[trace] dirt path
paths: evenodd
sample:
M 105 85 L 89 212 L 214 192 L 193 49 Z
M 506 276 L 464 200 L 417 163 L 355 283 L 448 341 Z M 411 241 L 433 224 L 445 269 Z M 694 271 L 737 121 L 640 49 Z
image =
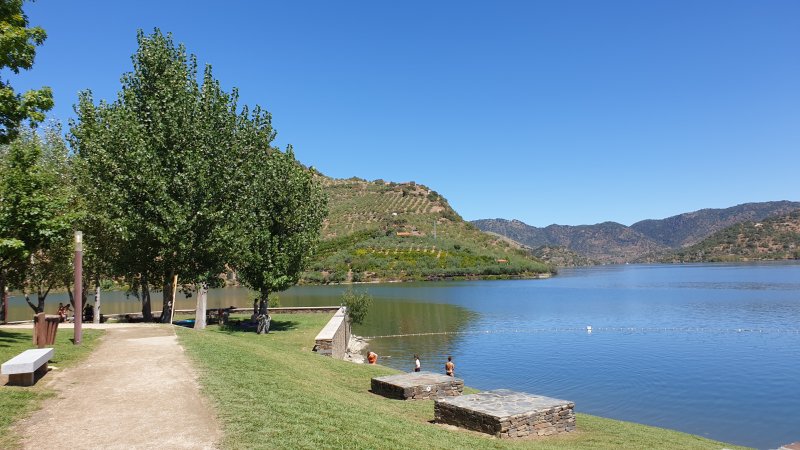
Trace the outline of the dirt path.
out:
M 46 401 L 42 409 L 20 423 L 16 430 L 22 438 L 24 448 L 38 449 L 53 448 L 88 449 L 177 449 L 181 448 L 204 449 L 214 448 L 221 435 L 219 426 L 209 406 L 201 396 L 195 372 L 170 326 L 153 325 L 121 328 L 108 328 L 103 341 L 85 362 L 74 368 L 63 370 L 52 370 L 40 381 L 59 392 L 57 398 Z

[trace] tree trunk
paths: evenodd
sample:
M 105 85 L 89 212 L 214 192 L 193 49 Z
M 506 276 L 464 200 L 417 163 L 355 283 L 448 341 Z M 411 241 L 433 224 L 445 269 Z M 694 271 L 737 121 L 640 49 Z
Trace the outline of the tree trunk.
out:
M 41 312 L 38 307 L 31 302 L 31 298 L 30 294 L 25 294 L 25 303 L 27 303 L 29 307 L 30 306 L 33 311 L 33 314 L 38 314 Z
M 69 303 L 72 305 L 74 305 L 74 295 L 71 289 L 71 283 L 67 282 L 65 282 L 65 284 L 68 294 Z
M 142 275 L 141 285 L 142 293 L 142 314 L 144 321 L 148 322 L 152 322 L 152 315 L 150 297 L 147 278 L 146 275 Z
M 174 271 L 171 271 L 168 275 L 164 284 L 162 299 L 162 303 L 163 305 L 160 320 L 163 323 L 169 323 L 171 319 L 172 315 L 173 301 L 172 296 Z
M 98 324 L 100 323 L 100 313 L 101 291 L 99 276 L 94 279 L 96 284 L 95 291 L 96 289 L 95 295 L 95 299 L 93 309 L 93 323 Z
M 48 289 L 42 293 L 41 288 L 37 293 L 38 308 L 38 312 L 44 312 L 44 310 L 46 298 L 50 291 L 50 288 L 46 288 Z M 73 310 L 74 312 L 74 307 Z
M 6 286 L 5 277 L 2 269 L 0 269 L 0 323 L 7 323 L 7 301 Z
M 258 334 L 265 334 L 269 332 L 271 318 L 268 313 L 268 295 L 269 291 L 266 289 L 262 289 L 261 294 L 259 301 L 258 313 L 257 318 L 257 330 L 256 330 Z
M 208 288 L 206 283 L 202 283 L 198 291 L 196 313 L 195 321 L 194 325 L 194 329 L 200 330 L 205 329 L 206 325 L 206 316 L 207 296 Z

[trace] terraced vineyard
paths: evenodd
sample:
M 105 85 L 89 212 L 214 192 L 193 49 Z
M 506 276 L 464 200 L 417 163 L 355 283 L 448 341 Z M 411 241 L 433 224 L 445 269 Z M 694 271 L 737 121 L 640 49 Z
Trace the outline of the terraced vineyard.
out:
M 471 278 L 530 277 L 551 272 L 551 268 L 502 238 L 485 234 L 462 219 L 438 193 L 424 186 L 413 183 L 387 183 L 381 180 L 371 182 L 355 178 L 344 180 L 323 178 L 322 183 L 329 197 L 329 215 L 323 226 L 321 243 L 315 258 L 302 279 L 306 282 L 321 282 L 409 280 L 452 278 Z

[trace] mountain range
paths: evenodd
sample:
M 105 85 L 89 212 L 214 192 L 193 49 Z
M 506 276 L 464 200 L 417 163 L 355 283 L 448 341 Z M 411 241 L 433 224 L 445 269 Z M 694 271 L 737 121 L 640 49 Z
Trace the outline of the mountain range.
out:
M 697 244 L 717 232 L 742 222 L 757 222 L 770 217 L 790 214 L 800 208 L 800 202 L 783 201 L 748 203 L 722 209 L 705 209 L 681 214 L 663 219 L 649 219 L 640 221 L 629 226 L 614 222 L 608 222 L 592 225 L 569 226 L 555 224 L 542 228 L 529 225 L 517 220 L 495 219 L 486 219 L 471 221 L 478 229 L 507 237 L 528 247 L 536 254 L 536 249 L 547 248 L 561 248 L 565 251 L 573 253 L 597 263 L 622 263 L 663 258 L 676 250 Z

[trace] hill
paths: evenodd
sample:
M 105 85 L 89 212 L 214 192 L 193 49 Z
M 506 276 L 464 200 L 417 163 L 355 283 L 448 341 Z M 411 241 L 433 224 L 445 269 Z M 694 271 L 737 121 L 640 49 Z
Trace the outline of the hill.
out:
M 556 267 L 574 267 L 594 265 L 598 263 L 563 246 L 555 246 L 543 245 L 533 248 L 518 242 L 504 235 L 489 231 L 483 231 L 487 234 L 498 237 L 507 241 L 514 247 L 526 250 L 535 257 Z
M 631 228 L 615 222 L 609 222 L 593 225 L 570 226 L 558 225 L 552 225 L 542 228 L 534 227 L 517 220 L 493 219 L 485 219 L 471 222 L 480 229 L 503 235 L 532 248 L 541 247 L 562 247 L 577 254 L 578 257 L 594 260 L 600 263 L 623 263 L 643 254 L 655 252 L 666 248 Z M 558 262 L 551 260 L 554 264 Z
M 500 234 L 530 247 L 564 247 L 580 256 L 601 263 L 617 263 L 656 260 L 662 259 L 667 255 L 673 255 L 670 251 L 694 244 L 731 225 L 747 221 L 762 221 L 768 217 L 785 214 L 800 208 L 800 202 L 776 201 L 774 202 L 748 203 L 722 209 L 705 209 L 657 220 L 651 219 L 638 222 L 629 227 L 615 222 L 605 222 L 600 224 L 575 226 L 553 225 L 541 228 L 531 226 L 517 220 L 492 219 L 472 221 L 479 229 Z M 545 261 L 560 265 L 556 259 L 551 259 L 545 254 L 539 254 Z
M 536 257 L 557 267 L 579 267 L 583 266 L 598 265 L 597 261 L 591 259 L 581 255 L 563 246 L 548 246 L 544 245 L 531 250 L 531 253 Z
M 800 210 L 791 213 L 771 218 L 759 222 L 751 221 L 742 223 L 731 226 L 715 233 L 701 242 L 675 252 L 660 259 L 671 262 L 743 261 L 794 259 L 800 259 Z
M 382 180 L 370 181 L 354 178 L 344 180 L 321 177 L 322 185 L 329 198 L 329 215 L 323 226 L 321 243 L 302 281 L 311 283 L 352 281 L 356 282 L 456 278 L 530 277 L 551 273 L 551 268 L 505 238 L 486 234 L 461 218 L 450 206 L 446 199 L 430 188 L 413 182 L 403 183 L 386 182 Z
M 716 232 L 732 225 L 748 221 L 760 221 L 772 216 L 787 214 L 800 208 L 800 202 L 780 201 L 773 202 L 747 203 L 724 209 L 704 209 L 657 220 L 645 220 L 635 223 L 630 227 L 646 236 L 654 241 L 671 248 L 680 248 L 695 244 L 699 242 Z

